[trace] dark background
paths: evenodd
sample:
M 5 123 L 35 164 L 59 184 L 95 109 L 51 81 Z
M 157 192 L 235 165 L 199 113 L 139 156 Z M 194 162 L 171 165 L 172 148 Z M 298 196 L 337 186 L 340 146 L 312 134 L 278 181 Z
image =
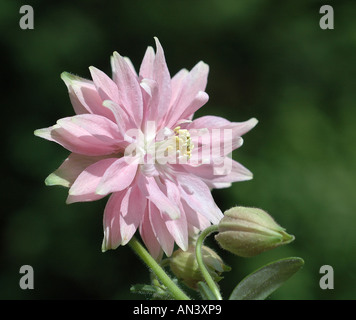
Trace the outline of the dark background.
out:
M 89 66 L 93 65 L 111 75 L 109 59 L 113 51 L 129 57 L 138 69 L 147 46 L 154 46 L 153 36 L 157 36 L 162 43 L 171 75 L 183 68 L 190 69 L 201 59 L 211 66 L 207 91 L 211 99 L 195 116 L 210 114 L 225 117 L 232 121 L 243 121 L 255 116 L 259 121 L 258 126 L 244 137 L 245 143 L 233 156 L 255 174 L 252 181 L 236 183 L 231 188 L 213 191 L 214 198 L 223 211 L 235 205 L 254 206 L 265 209 L 297 239 L 293 243 L 249 259 L 238 258 L 219 249 L 212 240 L 208 241 L 233 269 L 220 283 L 224 297 L 228 296 L 238 281 L 261 265 L 287 256 L 301 256 L 305 261 L 305 267 L 273 294 L 270 299 L 356 299 L 355 257 L 356 229 L 356 129 L 356 1 L 315 1 L 311 0 L 283 1 L 251 0 L 157 1 L 29 1 L 1 0 L 0 7 L 1 87 L 2 205 L 0 217 L 0 299 L 135 299 L 143 297 L 129 293 L 130 284 L 149 282 L 148 270 L 127 246 L 101 254 L 103 208 L 107 199 L 90 203 L 65 204 L 67 190 L 59 187 L 45 187 L 44 179 L 61 164 L 69 152 L 58 145 L 35 137 L 32 131 L 54 124 L 58 118 L 74 115 L 66 88 L 59 76 L 61 72 L 68 71 L 89 79 Z M 319 28 L 320 6 L 331 3 L 335 13 L 335 30 L 323 30 Z M 25 4 L 33 5 L 34 12 L 34 30 L 21 30 L 19 8 Z M 21 265 L 32 265 L 35 274 L 33 290 L 21 290 L 19 286 Z M 334 270 L 334 290 L 321 290 L 319 285 L 321 265 L 331 265 Z

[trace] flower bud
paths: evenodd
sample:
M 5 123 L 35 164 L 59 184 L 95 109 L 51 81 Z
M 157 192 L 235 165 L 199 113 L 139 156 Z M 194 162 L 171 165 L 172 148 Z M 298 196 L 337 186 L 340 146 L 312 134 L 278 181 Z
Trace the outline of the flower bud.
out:
M 215 237 L 222 248 L 242 257 L 251 257 L 284 244 L 287 244 L 294 240 L 294 236 L 287 234 L 284 228 L 277 224 L 269 214 L 261 209 L 244 207 L 235 207 L 226 211 L 218 226 L 219 233 Z
M 188 250 L 184 251 L 181 249 L 176 250 L 170 259 L 170 267 L 175 276 L 189 287 L 193 289 L 197 289 L 198 282 L 205 280 L 201 274 L 196 258 L 194 245 L 189 245 Z M 215 251 L 208 247 L 203 245 L 201 250 L 202 254 L 203 261 L 205 265 L 212 277 L 216 282 L 220 281 L 224 277 L 221 277 L 221 273 L 225 271 L 230 271 L 231 268 L 224 264 L 222 260 Z

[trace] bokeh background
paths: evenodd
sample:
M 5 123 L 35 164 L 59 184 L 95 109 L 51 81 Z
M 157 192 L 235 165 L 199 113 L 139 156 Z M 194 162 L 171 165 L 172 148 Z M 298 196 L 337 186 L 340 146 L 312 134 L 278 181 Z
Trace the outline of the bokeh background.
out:
M 147 45 L 154 46 L 153 36 L 160 38 L 172 76 L 183 67 L 190 69 L 201 59 L 210 65 L 210 71 L 207 91 L 210 97 L 209 103 L 197 112 L 197 116 L 211 114 L 225 117 L 232 121 L 243 121 L 253 117 L 259 119 L 259 125 L 244 137 L 245 143 L 233 156 L 255 174 L 252 181 L 236 183 L 230 189 L 216 190 L 212 193 L 222 211 L 236 205 L 255 206 L 265 209 L 297 239 L 293 243 L 249 259 L 238 258 L 220 250 L 212 239 L 207 240 L 233 269 L 220 284 L 226 298 L 239 280 L 263 264 L 289 256 L 299 256 L 305 260 L 305 267 L 273 294 L 269 299 L 356 299 L 356 293 L 356 147 L 356 1 L 270 1 L 266 0 L 142 1 L 31 1 L 1 0 L 0 5 L 1 88 L 1 152 L 2 156 L 0 234 L 0 299 L 139 299 L 145 296 L 130 294 L 130 284 L 149 282 L 147 269 L 127 246 L 101 254 L 103 208 L 107 199 L 92 203 L 65 204 L 67 190 L 59 187 L 45 187 L 44 180 L 48 174 L 58 167 L 68 154 L 61 146 L 34 137 L 33 130 L 53 125 L 56 120 L 74 114 L 65 87 L 59 76 L 63 70 L 89 78 L 88 66 L 93 65 L 110 74 L 109 58 L 114 50 L 129 57 L 138 69 Z M 333 5 L 335 15 L 335 30 L 323 30 L 319 28 L 320 7 L 325 4 Z M 30 265 L 35 269 L 34 290 L 21 290 L 19 286 L 21 265 Z M 34 10 L 34 30 L 21 30 L 19 8 L 25 4 L 32 5 Z M 334 270 L 334 290 L 322 290 L 319 285 L 321 265 L 331 265 Z

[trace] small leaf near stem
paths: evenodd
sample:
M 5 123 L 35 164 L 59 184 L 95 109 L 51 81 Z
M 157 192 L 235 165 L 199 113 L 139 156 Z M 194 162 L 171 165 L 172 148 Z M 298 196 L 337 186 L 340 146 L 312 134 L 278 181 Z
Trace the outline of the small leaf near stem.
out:
M 199 236 L 196 243 L 196 258 L 201 272 L 208 286 L 214 295 L 217 300 L 222 300 L 222 295 L 221 297 L 220 291 L 215 282 L 211 276 L 204 263 L 203 260 L 201 249 L 204 241 L 206 237 L 210 235 L 211 233 L 219 231 L 218 230 L 218 226 L 216 225 L 212 225 L 204 230 Z

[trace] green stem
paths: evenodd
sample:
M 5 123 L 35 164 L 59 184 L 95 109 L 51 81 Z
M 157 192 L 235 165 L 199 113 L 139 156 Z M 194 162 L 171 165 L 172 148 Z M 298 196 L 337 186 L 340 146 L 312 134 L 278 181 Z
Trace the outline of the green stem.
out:
M 132 237 L 129 243 L 129 245 L 143 261 L 155 273 L 157 277 L 170 291 L 173 297 L 178 300 L 191 300 L 172 280 L 166 273 L 162 268 L 152 257 L 143 246 L 136 238 L 137 237 Z
M 217 300 L 222 300 L 222 295 L 221 297 L 220 291 L 215 282 L 211 276 L 205 265 L 203 261 L 201 250 L 201 248 L 203 244 L 205 238 L 212 233 L 217 231 L 218 230 L 218 226 L 216 225 L 212 225 L 204 230 L 199 236 L 196 243 L 196 258 L 201 272 L 208 286 L 215 296 Z

